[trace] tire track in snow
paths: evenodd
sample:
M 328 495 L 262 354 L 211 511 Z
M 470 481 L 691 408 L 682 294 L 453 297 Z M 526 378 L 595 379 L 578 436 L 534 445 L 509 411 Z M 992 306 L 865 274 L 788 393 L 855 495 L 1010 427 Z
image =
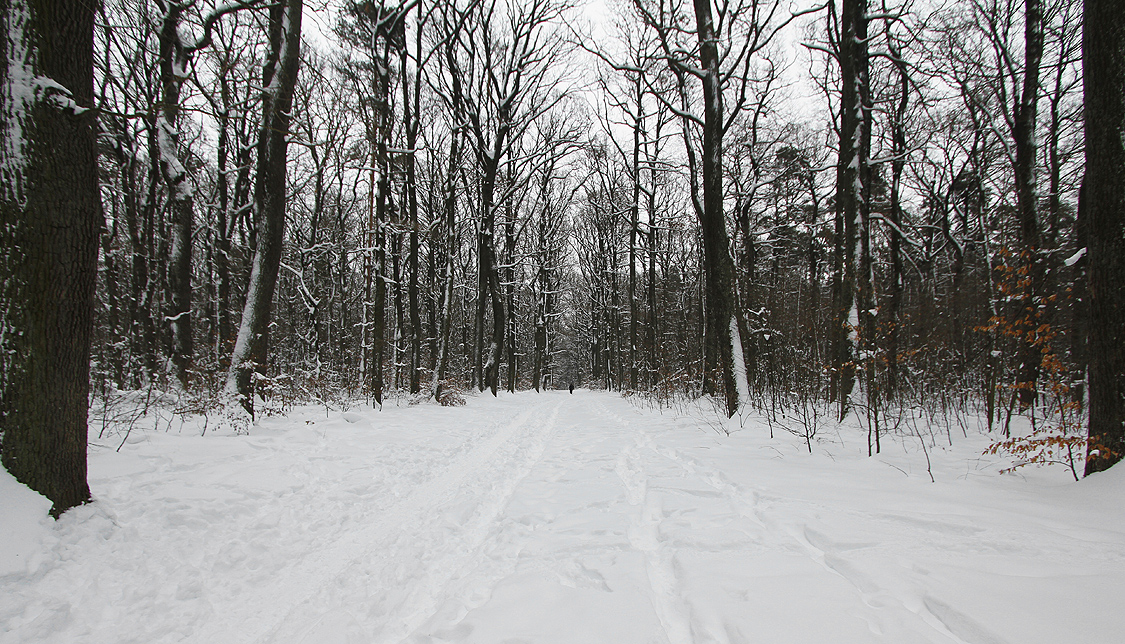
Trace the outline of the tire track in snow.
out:
M 487 525 L 504 506 L 521 477 L 508 477 L 503 488 L 488 490 L 490 504 L 480 503 L 470 506 L 468 516 L 450 517 L 444 512 L 461 496 L 473 496 L 480 486 L 464 485 L 487 473 L 503 470 L 510 460 L 524 454 L 524 461 L 533 460 L 542 453 L 558 412 L 556 404 L 553 415 L 541 407 L 522 410 L 509 419 L 490 425 L 496 428 L 489 437 L 477 441 L 465 454 L 436 476 L 422 483 L 406 496 L 322 549 L 306 553 L 301 560 L 280 574 L 283 578 L 277 583 L 268 583 L 250 598 L 241 597 L 237 614 L 231 619 L 214 622 L 194 639 L 202 642 L 231 640 L 230 635 L 237 632 L 239 642 L 273 642 L 289 638 L 295 633 L 288 627 L 299 628 L 318 621 L 316 607 L 335 593 L 341 581 L 351 582 L 347 575 L 373 561 L 384 563 L 383 569 L 403 564 L 394 555 L 418 535 L 436 530 L 441 519 L 477 519 L 468 541 L 456 539 L 447 534 L 437 535 L 439 543 L 452 541 L 470 556 L 487 534 Z M 382 631 L 392 630 L 402 638 L 425 610 L 401 604 L 383 612 Z M 414 560 L 413 564 L 424 572 L 431 560 Z M 366 581 L 373 585 L 388 584 L 388 579 L 373 578 Z M 531 465 L 520 461 L 516 469 L 529 470 Z

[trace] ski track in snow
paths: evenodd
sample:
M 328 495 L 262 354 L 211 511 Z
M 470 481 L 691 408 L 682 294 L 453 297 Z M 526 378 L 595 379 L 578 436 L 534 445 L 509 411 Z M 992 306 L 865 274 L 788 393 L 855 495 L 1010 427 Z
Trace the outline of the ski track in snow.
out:
M 1007 644 L 1004 640 L 992 634 L 971 619 L 939 600 L 927 596 L 921 604 L 896 596 L 893 592 L 881 587 L 856 564 L 841 554 L 849 546 L 839 544 L 808 526 L 817 508 L 813 507 L 796 508 L 793 500 L 772 499 L 787 505 L 787 513 L 801 516 L 800 520 L 785 522 L 761 508 L 758 502 L 759 495 L 756 491 L 744 492 L 721 472 L 705 465 L 675 449 L 652 447 L 654 451 L 680 466 L 689 474 L 707 482 L 723 495 L 740 515 L 752 518 L 764 528 L 775 545 L 786 541 L 797 546 L 818 564 L 847 581 L 862 599 L 864 604 L 874 610 L 907 611 L 917 617 L 905 630 L 916 637 L 925 634 L 945 636 L 959 644 Z M 908 634 L 904 632 L 902 614 L 895 620 L 899 625 L 898 632 L 891 633 L 897 641 L 907 641 Z M 870 625 L 874 634 L 885 635 L 879 620 L 873 619 Z M 924 633 L 929 626 L 935 633 Z
M 1006 640 L 941 600 L 927 594 L 916 596 L 902 590 L 885 588 L 843 553 L 855 545 L 837 543 L 809 526 L 822 508 L 818 504 L 771 497 L 771 505 L 784 507 L 784 512 L 765 510 L 760 502 L 761 496 L 757 490 L 745 491 L 722 472 L 668 445 L 657 445 L 646 432 L 633 429 L 630 421 L 598 404 L 598 411 L 611 425 L 636 434 L 636 443 L 626 447 L 619 459 L 616 470 L 626 488 L 630 504 L 641 507 L 630 533 L 630 540 L 634 547 L 645 553 L 654 606 L 670 644 L 688 644 L 692 642 L 730 642 L 728 638 L 702 624 L 692 624 L 689 611 L 680 599 L 672 559 L 675 551 L 658 537 L 663 513 L 660 493 L 653 493 L 648 484 L 640 454 L 646 451 L 660 456 L 682 469 L 685 475 L 708 484 L 728 503 L 735 514 L 752 520 L 761 530 L 752 536 L 756 542 L 775 548 L 799 550 L 827 571 L 845 580 L 872 612 L 865 616 L 873 635 L 890 636 L 890 641 L 937 641 L 964 644 L 1008 644 Z M 982 530 L 970 526 L 920 520 L 902 516 L 877 517 L 864 515 L 865 520 L 890 520 L 950 535 L 975 536 Z M 857 544 L 862 548 L 872 544 Z
M 598 404 L 597 412 L 610 421 L 610 426 L 619 428 L 627 434 L 635 432 L 635 443 L 627 445 L 620 455 L 615 470 L 625 487 L 629 504 L 637 508 L 628 531 L 629 543 L 644 555 L 647 576 L 652 595 L 651 600 L 669 644 L 691 644 L 693 640 L 690 622 L 680 598 L 680 591 L 673 560 L 676 552 L 661 538 L 660 527 L 664 517 L 662 492 L 650 486 L 641 455 L 649 443 L 648 435 L 633 429 L 630 422 L 608 411 L 604 405 Z
M 1125 523 L 1119 513 L 1095 521 L 1064 488 L 1054 505 L 1042 504 L 1032 493 L 982 487 L 921 483 L 869 459 L 807 461 L 775 458 L 777 442 L 722 439 L 697 419 L 636 408 L 612 393 L 552 393 L 473 398 L 465 409 L 426 407 L 324 414 L 279 420 L 253 436 L 141 436 L 118 455 L 98 451 L 91 480 L 99 502 L 42 525 L 43 544 L 23 573 L 0 575 L 0 644 L 47 642 L 251 644 L 500 644 L 731 644 L 768 643 L 1007 644 L 1058 641 L 1063 636 L 1096 643 L 1113 630 L 1092 617 L 1111 613 L 1125 586 Z
M 273 587 L 254 600 L 261 610 L 252 612 L 265 628 L 253 627 L 252 634 L 241 639 L 245 642 L 287 641 L 288 633 L 299 632 L 327 608 L 355 617 L 367 608 L 369 616 L 384 627 L 372 635 L 377 642 L 398 642 L 437 610 L 436 597 L 445 584 L 478 552 L 514 489 L 542 454 L 557 419 L 558 403 L 550 411 L 540 406 L 501 422 L 491 436 L 387 510 L 379 513 L 371 524 L 355 528 L 326 550 L 312 553 L 288 573 L 280 589 Z M 270 597 L 301 595 L 309 586 L 314 590 L 294 607 L 272 601 Z M 236 630 L 230 624 L 202 636 L 201 641 L 214 641 L 219 634 Z M 297 641 L 317 642 L 316 624 Z M 370 610 L 372 600 L 382 600 L 374 614 Z M 385 596 L 369 591 L 390 586 Z M 402 568 L 402 559 L 409 558 L 414 565 Z

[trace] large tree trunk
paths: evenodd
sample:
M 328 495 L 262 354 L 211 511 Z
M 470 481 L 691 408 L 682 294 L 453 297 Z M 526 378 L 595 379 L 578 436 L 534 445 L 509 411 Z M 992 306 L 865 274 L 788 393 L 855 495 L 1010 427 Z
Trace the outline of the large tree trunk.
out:
M 550 303 L 552 289 L 549 265 L 551 254 L 547 248 L 551 241 L 547 236 L 549 210 L 545 209 L 538 223 L 538 263 L 535 281 L 537 291 L 536 295 L 535 314 L 533 337 L 532 386 L 537 392 L 547 387 L 548 383 L 546 375 L 548 362 L 548 325 L 551 314 Z
M 169 352 L 175 375 L 183 387 L 187 386 L 187 372 L 193 352 L 191 314 L 191 276 L 192 234 L 194 214 L 194 198 L 186 170 L 179 157 L 181 139 L 178 127 L 180 109 L 180 91 L 188 58 L 179 30 L 183 9 L 181 5 L 170 3 L 164 16 L 159 36 L 160 79 L 163 98 L 162 110 L 157 122 L 158 161 L 161 176 L 168 191 L 169 205 L 172 214 L 170 231 L 172 236 L 168 273 L 170 296 L 167 318 L 169 326 L 171 344 Z
M 446 178 L 443 209 L 446 240 L 444 272 L 440 306 L 441 310 L 437 357 L 431 388 L 433 398 L 440 402 L 449 362 L 451 329 L 453 310 L 454 280 L 454 271 L 458 240 L 456 225 L 456 215 L 457 169 L 460 157 L 459 146 L 460 134 L 454 131 L 451 135 L 448 172 Z
M 264 369 L 268 356 L 268 333 L 273 301 L 283 248 L 286 198 L 286 160 L 291 110 L 300 59 L 300 43 L 303 0 L 288 0 L 271 7 L 269 19 L 270 52 L 263 70 L 263 121 L 258 144 L 258 160 L 254 196 L 258 232 L 248 288 L 239 331 L 233 352 L 226 385 L 227 391 L 236 395 L 247 412 L 254 416 L 252 372 Z
M 408 291 L 410 326 L 411 333 L 409 390 L 412 395 L 420 392 L 421 358 L 423 339 L 419 295 L 419 212 L 415 152 L 420 124 L 420 66 L 414 77 L 413 93 L 407 74 L 407 49 L 403 47 L 401 57 L 401 73 L 403 88 L 403 120 L 408 151 L 405 156 L 406 184 L 405 202 L 410 226 L 408 265 L 409 276 Z M 421 28 L 418 32 L 418 50 L 421 50 Z
M 486 387 L 484 372 L 484 351 L 485 323 L 487 310 L 485 297 L 488 290 L 487 273 L 484 265 L 483 236 L 484 218 L 482 217 L 478 225 L 476 251 L 477 249 L 477 283 L 475 309 L 473 329 L 474 333 L 474 340 L 472 344 L 472 366 L 470 386 L 477 386 L 482 393 Z
M 1125 127 L 1125 15 L 1117 0 L 1085 0 L 1083 36 L 1085 101 L 1086 179 L 1080 214 L 1088 235 L 1089 357 L 1089 446 L 1085 474 L 1106 470 L 1125 456 L 1125 141 L 1121 138 Z
M 1024 333 L 1017 349 L 1020 362 L 1017 383 L 1021 410 L 1033 404 L 1037 396 L 1037 383 L 1042 357 L 1041 348 L 1035 342 L 1041 316 L 1040 309 L 1045 274 L 1040 242 L 1036 165 L 1038 149 L 1036 132 L 1039 94 L 1039 74 L 1044 45 L 1042 0 L 1025 0 L 1025 65 L 1022 90 L 1015 111 L 1013 129 L 1015 153 L 1015 176 L 1018 215 L 1023 257 L 1022 265 L 1027 268 L 1027 286 L 1024 293 L 1024 307 L 1016 314 L 1020 316 L 1017 325 Z
M 632 191 L 630 208 L 628 298 L 629 302 L 629 346 L 628 350 L 629 372 L 629 390 L 636 391 L 638 387 L 638 358 L 637 354 L 638 336 L 637 269 L 637 251 L 641 189 L 641 178 L 640 157 L 644 125 L 644 91 L 640 76 L 636 74 L 633 79 L 634 98 L 636 107 L 633 126 L 633 143 L 630 176 L 632 183 Z
M 856 220 L 858 262 L 855 280 L 856 288 L 856 312 L 859 354 L 857 363 L 862 365 L 867 403 L 869 456 L 880 451 L 879 392 L 876 370 L 876 306 L 873 251 L 871 233 L 871 198 L 873 178 L 870 160 L 872 111 L 874 107 L 871 97 L 869 71 L 867 0 L 862 0 L 857 6 L 845 4 L 853 14 L 848 20 L 854 28 L 854 87 L 858 95 L 858 149 L 858 184 L 851 188 L 855 194 L 857 207 Z
M 723 395 L 728 416 L 733 416 L 741 405 L 735 370 L 735 351 L 741 356 L 741 341 L 735 336 L 738 329 L 732 291 L 734 274 L 723 208 L 722 173 L 723 139 L 723 111 L 718 49 L 709 0 L 694 0 L 698 39 L 700 44 L 700 64 L 703 71 L 704 137 L 702 156 L 703 188 L 703 205 L 701 220 L 705 265 L 706 318 L 704 364 L 705 392 Z
M 382 53 L 372 50 L 373 62 L 373 90 L 376 109 L 373 148 L 373 172 L 377 173 L 374 231 L 374 297 L 369 303 L 374 306 L 372 324 L 372 353 L 368 383 L 374 399 L 379 405 L 383 404 L 385 383 L 383 366 L 385 358 L 386 345 L 387 255 L 388 234 L 387 227 L 393 207 L 390 192 L 391 187 L 389 145 L 392 134 L 391 128 L 392 116 L 390 104 L 390 41 L 385 38 L 380 42 Z M 392 349 L 392 356 L 397 348 L 397 343 Z
M 0 357 L 0 458 L 12 476 L 52 500 L 54 516 L 89 500 L 86 466 L 90 339 L 92 331 L 99 233 L 103 224 L 97 182 L 95 115 L 93 111 L 93 4 L 61 0 L 0 0 L 2 64 L 0 68 L 0 126 L 5 144 L 0 146 Z
M 904 287 L 901 228 L 903 224 L 903 212 L 901 200 L 902 182 L 906 158 L 906 120 L 910 91 L 910 80 L 907 64 L 898 45 L 890 35 L 891 21 L 886 20 L 889 53 L 898 74 L 899 92 L 896 105 L 891 113 L 892 145 L 892 171 L 890 188 L 889 233 L 890 270 L 889 281 L 889 296 L 887 304 L 886 376 L 885 395 L 891 397 L 898 395 L 898 379 L 899 329 Z
M 383 368 L 385 356 L 386 334 L 386 285 L 387 257 L 386 249 L 387 239 L 386 229 L 387 217 L 387 195 L 390 185 L 386 161 L 386 141 L 381 132 L 380 139 L 376 145 L 376 166 L 379 174 L 375 207 L 374 238 L 374 294 L 371 303 L 374 307 L 372 322 L 372 355 L 370 369 L 369 387 L 375 400 L 380 406 L 383 402 L 384 377 Z
M 867 0 L 844 0 L 841 7 L 839 50 L 841 77 L 841 101 L 839 158 L 837 168 L 837 204 L 835 273 L 833 286 L 834 314 L 832 329 L 832 362 L 831 397 L 839 403 L 838 417 L 842 420 L 846 414 L 855 378 L 855 358 L 861 321 L 858 304 L 865 304 L 871 288 L 857 288 L 867 275 L 857 275 L 856 256 L 858 250 L 862 257 L 866 241 L 867 205 L 866 201 L 868 160 L 866 155 L 871 137 L 865 103 L 867 92 Z M 855 302 L 858 294 L 862 302 Z
M 660 227 L 657 222 L 657 195 L 658 181 L 657 158 L 659 154 L 658 148 L 651 147 L 646 142 L 646 162 L 649 172 L 649 182 L 646 196 L 647 240 L 648 265 L 647 286 L 647 309 L 646 342 L 648 354 L 648 385 L 654 389 L 661 380 L 660 363 L 660 353 L 657 340 L 660 335 L 657 290 L 657 260 L 660 238 Z M 653 141 L 660 141 L 663 121 L 658 117 L 655 127 Z
M 516 318 L 515 275 L 514 271 L 516 246 L 515 225 L 515 216 L 510 203 L 506 205 L 507 214 L 504 226 L 505 230 L 505 259 L 504 280 L 506 319 L 506 345 L 508 364 L 507 388 L 510 393 L 515 393 L 518 376 L 518 370 L 516 344 Z M 509 182 L 511 182 L 511 177 L 509 172 Z
M 480 382 L 481 392 L 487 387 L 495 397 L 499 384 L 499 369 L 504 350 L 506 319 L 496 256 L 494 197 L 498 174 L 499 151 L 502 147 L 502 135 L 498 135 L 496 144 L 490 152 L 491 156 L 481 155 L 483 175 L 481 190 L 481 224 L 478 238 L 479 280 L 480 286 L 478 308 L 478 341 L 482 345 L 477 348 L 483 354 L 485 350 L 483 343 L 483 325 L 486 304 L 491 304 L 493 329 L 482 371 L 483 378 Z M 489 298 L 487 303 L 483 299 L 487 294 Z

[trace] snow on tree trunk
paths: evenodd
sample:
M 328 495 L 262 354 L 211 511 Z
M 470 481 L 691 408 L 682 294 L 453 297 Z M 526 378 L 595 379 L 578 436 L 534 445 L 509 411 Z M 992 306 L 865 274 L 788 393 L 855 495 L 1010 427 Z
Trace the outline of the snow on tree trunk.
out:
M 734 416 L 740 405 L 739 391 L 734 372 L 731 329 L 728 323 L 734 314 L 733 292 L 734 274 L 723 208 L 722 170 L 723 140 L 723 109 L 718 50 L 709 0 L 695 0 L 694 4 L 700 52 L 700 66 L 703 71 L 704 135 L 702 160 L 703 180 L 703 205 L 701 224 L 706 268 L 705 273 L 707 316 L 705 336 L 704 368 L 710 393 L 723 394 L 728 416 Z
M 0 461 L 15 478 L 51 499 L 55 516 L 90 499 L 86 478 L 87 420 L 90 354 L 99 235 L 103 220 L 98 195 L 93 81 L 93 4 L 66 0 L 0 1 L 0 42 L 3 64 L 0 68 L 0 275 Z
M 837 169 L 837 206 L 836 252 L 833 300 L 831 398 L 839 403 L 839 419 L 843 419 L 848 409 L 848 401 L 855 383 L 855 359 L 859 348 L 860 314 L 871 316 L 871 281 L 865 265 L 857 266 L 857 259 L 863 260 L 868 215 L 870 124 L 868 102 L 867 0 L 844 0 L 841 7 L 840 23 L 839 54 L 841 92 L 840 111 L 840 145 Z
M 437 401 L 441 401 L 443 383 L 448 368 L 450 349 L 450 338 L 453 310 L 455 257 L 458 240 L 456 221 L 456 202 L 457 192 L 456 165 L 460 157 L 459 150 L 460 136 L 456 133 L 452 133 L 450 143 L 449 165 L 447 173 L 443 208 L 445 217 L 446 255 L 444 282 L 441 306 L 441 328 L 438 341 L 437 367 L 434 372 L 431 388 L 432 397 Z
M 231 361 L 226 384 L 228 394 L 235 396 L 250 415 L 254 414 L 252 373 L 265 368 L 268 352 L 268 331 L 272 309 L 272 302 L 279 271 L 284 236 L 286 195 L 286 153 L 293 96 L 300 60 L 300 40 L 303 0 L 289 0 L 270 8 L 270 52 L 263 75 L 266 87 L 263 93 L 263 121 L 258 144 L 258 161 L 254 200 L 258 236 L 242 319 Z
M 191 243 L 194 214 L 193 195 L 187 173 L 179 158 L 180 138 L 178 127 L 180 107 L 180 89 L 186 76 L 187 53 L 179 32 L 183 7 L 174 3 L 167 6 L 159 36 L 161 85 L 163 96 L 162 112 L 157 119 L 156 136 L 160 174 L 168 190 L 171 212 L 171 247 L 168 259 L 168 278 L 171 295 L 167 317 L 171 338 L 170 354 L 175 376 L 183 386 L 187 387 L 187 372 L 193 353 L 191 316 Z
M 749 400 L 749 386 L 746 365 L 743 352 L 741 337 L 739 329 L 737 316 L 731 314 L 730 319 L 730 330 L 733 371 L 740 401 L 744 404 Z
M 478 238 L 478 249 L 481 291 L 477 314 L 480 327 L 479 334 L 483 335 L 485 304 L 491 304 L 493 329 L 482 371 L 481 392 L 487 387 L 495 397 L 499 384 L 499 368 L 504 348 L 506 324 L 506 316 L 499 275 L 499 267 L 496 260 L 494 192 L 496 185 L 499 154 L 494 151 L 490 154 L 484 154 L 480 160 L 484 168 L 481 192 L 481 229 Z M 504 144 L 503 133 L 497 135 L 495 148 L 502 149 Z M 488 293 L 488 300 L 483 299 Z

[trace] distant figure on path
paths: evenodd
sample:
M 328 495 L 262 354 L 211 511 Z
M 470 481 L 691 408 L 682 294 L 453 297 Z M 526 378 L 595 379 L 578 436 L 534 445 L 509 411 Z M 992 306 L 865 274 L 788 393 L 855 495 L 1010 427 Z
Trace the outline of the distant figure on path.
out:
M 573 394 L 574 388 L 574 386 L 572 382 L 571 382 L 569 386 L 570 395 L 571 394 Z

